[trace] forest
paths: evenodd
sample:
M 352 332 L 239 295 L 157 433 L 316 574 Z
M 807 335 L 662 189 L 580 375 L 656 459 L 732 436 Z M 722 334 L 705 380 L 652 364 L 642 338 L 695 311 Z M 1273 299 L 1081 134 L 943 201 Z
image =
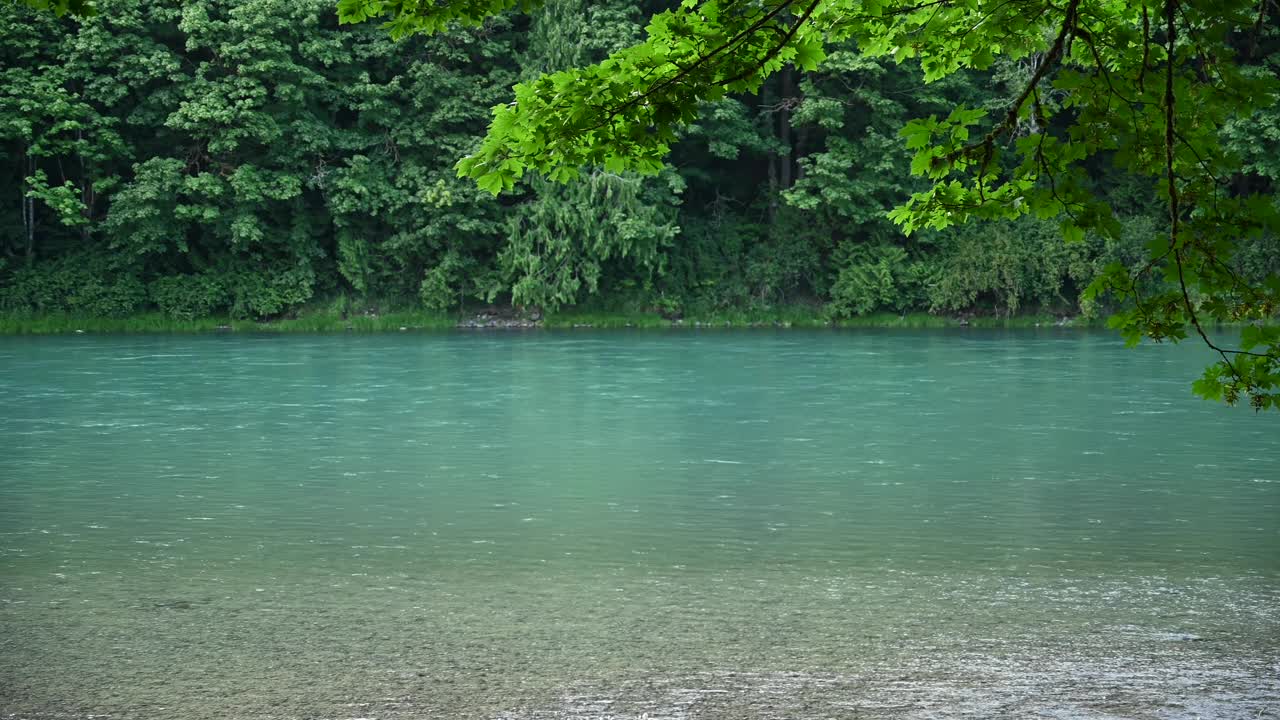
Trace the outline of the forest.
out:
M 280 319 L 308 308 L 408 308 L 441 313 L 496 304 L 530 312 L 589 306 L 689 318 L 730 309 L 750 313 L 797 306 L 832 321 L 876 313 L 1001 316 L 1029 313 L 1098 317 L 1109 298 L 1082 299 L 1082 290 L 1110 264 L 1139 265 L 1169 222 L 1156 196 L 1157 179 L 1124 174 L 1102 157 L 1089 166 L 1090 183 L 1115 211 L 1121 232 L 1064 240 L 1058 221 L 1029 217 L 906 234 L 887 214 L 926 182 L 911 174 L 911 154 L 899 133 L 906 122 L 958 107 L 1003 108 L 1034 71 L 1032 60 L 996 60 L 989 72 L 965 71 L 925 84 L 918 65 L 860 56 L 851 41 L 829 53 L 816 72 L 783 68 L 756 93 L 711 102 L 681 133 L 665 168 L 654 176 L 589 167 L 578 181 L 562 184 L 531 176 L 497 198 L 454 172 L 454 163 L 477 146 L 495 105 L 510 101 L 511 85 L 553 70 L 583 65 L 639 41 L 646 18 L 668 4 L 552 0 L 534 14 L 502 13 L 479 26 L 393 40 L 377 23 L 339 25 L 332 0 L 195 0 L 179 3 L 103 0 L 92 18 L 59 17 L 8 2 L 0 6 L 0 135 L 7 167 L 0 183 L 0 312 L 13 316 L 121 317 L 152 311 L 174 318 Z M 1280 108 L 1271 107 L 1222 127 L 1222 143 L 1237 159 L 1232 192 L 1277 195 Z M 1235 271 L 1254 280 L 1280 273 L 1280 243 L 1266 234 L 1244 240 Z M 1267 25 L 1240 59 L 1249 73 L 1275 75 L 1277 29 Z

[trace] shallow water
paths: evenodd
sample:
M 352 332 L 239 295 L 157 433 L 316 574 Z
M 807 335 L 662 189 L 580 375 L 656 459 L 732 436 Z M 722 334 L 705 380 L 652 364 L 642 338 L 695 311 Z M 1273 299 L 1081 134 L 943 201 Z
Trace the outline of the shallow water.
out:
M 0 718 L 63 718 L 609 718 L 1280 717 L 1280 421 L 1191 398 L 1188 383 L 1210 359 L 1197 346 L 1124 349 L 1111 335 L 1076 332 L 755 332 L 469 334 L 293 337 L 276 336 L 0 338 Z

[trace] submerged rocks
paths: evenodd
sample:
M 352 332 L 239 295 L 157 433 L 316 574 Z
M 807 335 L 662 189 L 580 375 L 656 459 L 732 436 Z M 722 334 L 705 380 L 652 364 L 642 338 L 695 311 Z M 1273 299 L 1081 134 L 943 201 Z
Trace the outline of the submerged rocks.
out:
M 460 320 L 455 327 L 466 329 L 528 329 L 541 327 L 541 312 L 536 310 L 527 313 L 519 311 L 515 308 L 491 306 L 471 317 Z
M 501 318 L 479 316 L 462 320 L 455 326 L 462 329 L 530 329 L 540 327 L 541 322 L 529 319 Z

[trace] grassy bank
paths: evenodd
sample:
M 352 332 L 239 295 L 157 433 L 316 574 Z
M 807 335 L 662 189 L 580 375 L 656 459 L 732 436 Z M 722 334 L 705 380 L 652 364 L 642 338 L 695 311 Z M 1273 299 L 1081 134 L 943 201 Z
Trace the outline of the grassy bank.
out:
M 831 319 L 816 309 L 802 306 L 781 308 L 763 312 L 725 311 L 689 316 L 674 320 L 652 313 L 579 311 L 573 309 L 548 314 L 542 321 L 541 326 L 551 328 L 741 328 L 756 327 L 809 328 L 892 328 L 915 329 L 962 327 L 991 328 L 1027 328 L 1060 326 L 1083 327 L 1104 327 L 1104 321 L 1078 318 L 1065 319 L 1046 314 L 1022 315 L 1013 317 L 945 316 L 922 313 L 878 313 L 853 318 Z
M 458 317 L 414 312 L 396 312 L 378 315 L 354 315 L 345 317 L 335 313 L 314 312 L 300 314 L 296 317 L 263 321 L 243 320 L 219 317 L 184 320 L 159 313 L 151 313 L 119 318 L 88 317 L 56 314 L 44 315 L 0 315 L 0 334 L 28 335 L 91 333 L 204 333 L 229 332 L 331 333 L 336 332 L 384 332 L 449 329 L 456 326 Z
M 915 329 L 961 327 L 990 328 L 1026 328 L 1059 326 L 1084 327 L 1102 326 L 1099 320 L 1087 321 L 1077 318 L 1066 321 L 1051 315 L 1026 315 L 1011 317 L 952 317 L 917 313 L 901 314 L 883 313 L 833 321 L 811 306 L 796 306 L 756 312 L 726 310 L 672 320 L 651 312 L 600 311 L 571 309 L 554 312 L 534 320 L 509 313 L 479 313 L 443 314 L 418 311 L 402 311 L 382 313 L 344 314 L 325 309 L 304 310 L 293 317 L 259 321 L 215 317 L 180 320 L 157 312 L 119 318 L 90 317 L 60 314 L 32 315 L 0 315 L 0 335 L 32 335 L 91 333 L 168 333 L 267 332 L 292 333 L 389 332 L 451 329 L 461 327 L 480 329 L 520 327 L 537 327 L 551 329 L 594 328 L 599 329 L 740 328 L 893 328 Z

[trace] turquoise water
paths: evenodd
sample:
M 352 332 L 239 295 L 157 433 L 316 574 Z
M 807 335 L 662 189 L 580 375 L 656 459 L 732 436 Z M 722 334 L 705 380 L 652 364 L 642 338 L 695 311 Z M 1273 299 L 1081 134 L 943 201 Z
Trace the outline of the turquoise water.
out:
M 285 337 L 71 337 L 0 340 L 0 717 L 546 718 L 1108 717 L 1280 717 L 1280 419 L 1193 399 L 1188 383 L 1210 359 L 1196 346 L 1125 349 L 1110 335 L 1075 332 L 761 332 L 533 333 Z

